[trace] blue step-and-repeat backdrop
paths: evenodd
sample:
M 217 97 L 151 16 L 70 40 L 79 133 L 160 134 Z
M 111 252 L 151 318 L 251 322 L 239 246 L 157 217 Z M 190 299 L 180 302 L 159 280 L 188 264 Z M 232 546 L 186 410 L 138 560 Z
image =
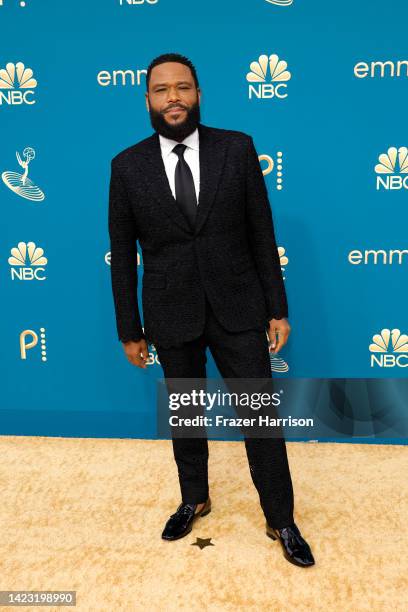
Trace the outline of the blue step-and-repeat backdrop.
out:
M 166 52 L 183 53 L 195 64 L 202 91 L 201 116 L 205 125 L 244 131 L 253 136 L 268 189 L 287 294 L 292 331 L 288 344 L 271 362 L 272 372 L 286 378 L 359 380 L 387 386 L 389 397 L 376 411 L 393 411 L 394 422 L 384 426 L 383 441 L 404 442 L 405 433 L 397 428 L 407 409 L 408 326 L 407 302 L 408 228 L 408 49 L 406 29 L 408 4 L 402 0 L 344 2 L 340 0 L 229 0 L 200 3 L 184 0 L 73 0 L 69 2 L 0 0 L 0 199 L 2 218 L 0 270 L 2 357 L 0 434 L 154 437 L 156 380 L 163 375 L 154 347 L 150 346 L 150 365 L 144 371 L 128 363 L 116 331 L 109 270 L 108 197 L 111 158 L 120 151 L 152 133 L 144 96 L 146 67 L 154 57 Z M 219 375 L 209 354 L 208 377 Z M 355 395 L 354 415 L 364 402 L 361 393 Z M 144 267 L 140 252 L 139 287 Z

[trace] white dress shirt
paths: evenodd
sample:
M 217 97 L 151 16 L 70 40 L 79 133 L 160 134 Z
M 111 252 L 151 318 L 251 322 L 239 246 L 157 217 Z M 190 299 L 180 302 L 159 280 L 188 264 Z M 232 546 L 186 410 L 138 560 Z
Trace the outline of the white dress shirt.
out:
M 184 152 L 184 158 L 192 172 L 197 200 L 198 204 L 200 180 L 199 153 L 199 135 L 198 128 L 197 128 L 181 142 L 187 146 Z M 170 139 L 159 134 L 161 152 L 171 190 L 176 200 L 175 185 L 175 170 L 178 160 L 178 155 L 171 150 L 179 143 L 176 140 Z

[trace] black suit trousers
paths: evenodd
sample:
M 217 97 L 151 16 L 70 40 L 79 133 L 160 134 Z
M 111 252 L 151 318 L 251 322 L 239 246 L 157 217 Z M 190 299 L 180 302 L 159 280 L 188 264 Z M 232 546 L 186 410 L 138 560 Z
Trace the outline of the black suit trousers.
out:
M 193 340 L 169 347 L 155 345 L 165 378 L 206 378 L 206 349 L 208 346 L 222 378 L 271 378 L 271 368 L 265 328 L 261 327 L 238 332 L 228 332 L 217 320 L 207 299 L 206 310 L 205 327 L 202 334 Z M 279 528 L 289 525 L 294 521 L 294 496 L 284 437 L 268 438 L 244 437 L 247 456 L 252 480 L 259 494 L 260 504 L 268 524 L 272 527 Z M 208 442 L 206 437 L 198 438 L 172 438 L 174 456 L 177 466 L 182 499 L 183 503 L 203 503 L 209 495 L 208 475 Z

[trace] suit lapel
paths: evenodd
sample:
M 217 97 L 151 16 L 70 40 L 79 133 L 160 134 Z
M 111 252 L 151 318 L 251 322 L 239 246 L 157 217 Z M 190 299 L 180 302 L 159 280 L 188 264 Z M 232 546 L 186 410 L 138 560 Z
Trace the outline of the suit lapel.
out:
M 195 228 L 195 232 L 198 233 L 203 225 L 213 205 L 216 193 L 221 176 L 223 170 L 227 147 L 227 141 L 223 138 L 222 133 L 201 124 L 199 124 L 199 147 L 200 169 L 200 185 L 197 214 Z
M 199 148 L 200 184 L 196 224 L 194 230 L 190 227 L 189 222 L 179 208 L 170 187 L 161 153 L 159 137 L 157 131 L 146 140 L 139 152 L 144 157 L 141 170 L 146 180 L 148 180 L 150 192 L 159 203 L 164 213 L 168 215 L 180 228 L 190 233 L 198 233 L 203 225 L 214 202 L 216 192 L 222 173 L 227 145 L 221 134 L 199 123 Z

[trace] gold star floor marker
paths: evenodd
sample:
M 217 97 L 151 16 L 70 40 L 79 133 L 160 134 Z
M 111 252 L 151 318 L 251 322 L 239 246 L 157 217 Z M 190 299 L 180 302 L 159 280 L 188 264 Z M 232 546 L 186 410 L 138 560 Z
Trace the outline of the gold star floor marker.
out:
M 195 542 L 190 545 L 195 545 L 199 547 L 201 550 L 207 546 L 214 546 L 214 544 L 210 542 L 212 538 L 203 539 L 197 537 Z

